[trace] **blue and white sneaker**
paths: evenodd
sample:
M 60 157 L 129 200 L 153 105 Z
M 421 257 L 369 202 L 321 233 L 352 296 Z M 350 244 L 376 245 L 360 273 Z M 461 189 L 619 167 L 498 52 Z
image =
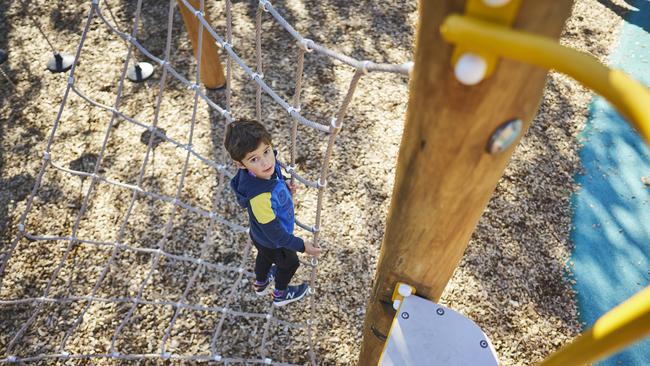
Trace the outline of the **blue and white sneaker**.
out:
M 301 299 L 307 294 L 309 288 L 308 284 L 304 283 L 297 286 L 290 286 L 284 291 L 275 290 L 273 296 L 274 296 L 273 303 L 274 306 L 280 307 Z
M 263 296 L 269 293 L 270 288 L 268 285 L 274 280 L 277 273 L 277 266 L 273 265 L 272 265 L 267 276 L 267 280 L 265 284 L 260 284 L 256 281 L 253 282 L 253 287 L 256 295 L 261 296 Z

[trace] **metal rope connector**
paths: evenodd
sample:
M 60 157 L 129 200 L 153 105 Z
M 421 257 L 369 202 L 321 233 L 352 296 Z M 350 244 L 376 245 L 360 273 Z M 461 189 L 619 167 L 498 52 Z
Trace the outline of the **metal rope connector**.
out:
M 312 40 L 307 38 L 303 38 L 300 42 L 299 40 L 299 47 L 303 49 L 305 52 L 309 53 L 313 51 L 313 46 L 316 44 Z
M 322 188 L 328 187 L 327 186 L 327 180 L 323 180 L 322 182 L 320 176 L 317 181 L 317 185 L 319 189 Z
M 205 13 L 199 10 L 195 10 L 194 15 L 196 18 L 201 19 L 203 18 L 205 14 L 203 14 Z
M 264 361 L 264 363 L 268 365 L 272 364 L 272 362 L 273 362 L 271 358 L 265 358 Z
M 373 63 L 371 62 L 372 61 L 366 60 L 362 62 L 361 67 L 359 67 L 359 70 L 365 75 L 367 75 L 369 72 L 368 67 Z
M 260 0 L 259 3 L 259 4 L 265 12 L 269 12 L 270 10 L 270 8 L 269 7 L 273 7 L 272 6 L 268 0 Z
M 286 108 L 287 113 L 291 116 L 295 118 L 298 114 L 298 109 L 297 109 L 292 106 L 290 106 Z M 293 114 L 295 113 L 296 115 Z
M 342 126 L 342 124 L 337 124 L 338 121 L 336 117 L 333 117 L 330 121 L 330 125 L 332 129 L 336 130 L 340 130 Z
M 222 360 L 222 356 L 220 355 L 214 355 L 213 358 L 214 361 L 220 361 Z
M 232 123 L 232 118 L 231 114 L 228 110 L 224 110 L 221 114 L 226 119 L 228 123 Z
M 293 174 L 293 173 L 296 169 L 296 165 L 294 164 L 289 165 L 289 164 L 285 166 L 285 172 L 289 174 Z

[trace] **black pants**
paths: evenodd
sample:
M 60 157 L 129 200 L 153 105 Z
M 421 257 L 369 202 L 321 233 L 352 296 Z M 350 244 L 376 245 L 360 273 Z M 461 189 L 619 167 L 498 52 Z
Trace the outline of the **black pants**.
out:
M 260 282 L 265 282 L 272 264 L 276 264 L 277 268 L 277 272 L 275 280 L 275 289 L 282 290 L 286 290 L 290 281 L 298 268 L 300 263 L 296 252 L 284 248 L 272 249 L 265 247 L 253 241 L 254 246 L 258 249 L 255 264 L 255 268 L 256 280 Z

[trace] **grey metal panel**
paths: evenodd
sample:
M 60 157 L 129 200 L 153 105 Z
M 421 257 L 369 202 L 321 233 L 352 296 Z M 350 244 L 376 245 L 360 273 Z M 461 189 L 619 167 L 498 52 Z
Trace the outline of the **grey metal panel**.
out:
M 396 315 L 396 319 L 393 323 L 386 347 L 379 364 L 383 366 L 424 366 L 433 365 L 456 366 L 493 366 L 498 365 L 497 356 L 488 338 L 478 326 L 473 321 L 454 311 L 438 304 L 416 296 L 407 296 L 403 301 Z

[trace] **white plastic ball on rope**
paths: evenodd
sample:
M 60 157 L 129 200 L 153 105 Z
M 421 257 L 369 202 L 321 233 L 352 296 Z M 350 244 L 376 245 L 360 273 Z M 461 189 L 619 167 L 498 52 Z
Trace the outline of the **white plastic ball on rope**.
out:
M 487 64 L 485 60 L 478 55 L 471 53 L 466 53 L 461 56 L 457 62 L 454 69 L 456 78 L 463 84 L 468 85 L 475 85 L 484 79 L 487 69 Z
M 488 6 L 493 7 L 500 7 L 505 5 L 511 1 L 509 0 L 483 0 L 483 3 Z

